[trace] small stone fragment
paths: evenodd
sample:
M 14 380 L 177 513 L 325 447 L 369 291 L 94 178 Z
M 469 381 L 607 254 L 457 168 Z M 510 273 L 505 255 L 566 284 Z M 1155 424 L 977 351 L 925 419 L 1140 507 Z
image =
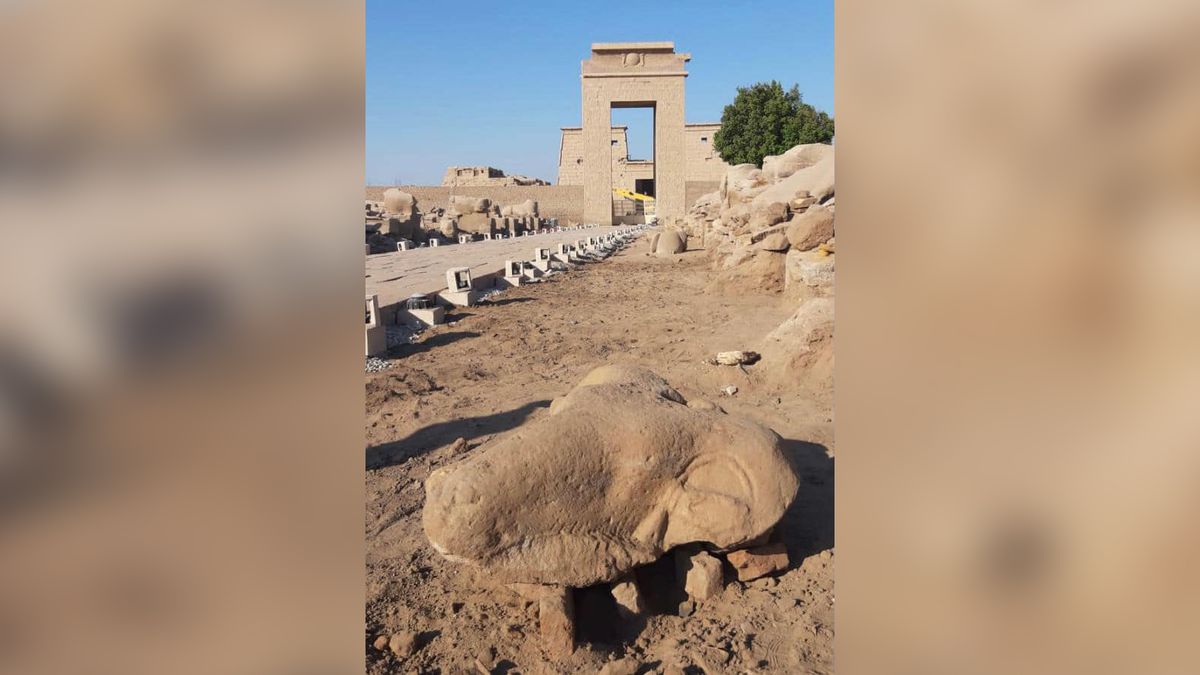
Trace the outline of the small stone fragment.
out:
M 618 613 L 626 620 L 643 614 L 645 610 L 643 599 L 632 576 L 628 575 L 613 584 L 611 592 L 617 604 Z
M 721 389 L 722 393 L 728 396 L 732 396 L 737 394 L 738 390 L 737 386 L 730 385 Z
M 565 656 L 574 652 L 574 608 L 573 595 L 568 587 L 554 587 L 555 592 L 545 594 L 539 601 L 539 628 L 542 639 L 547 651 L 556 656 Z
M 737 572 L 739 581 L 749 581 L 787 568 L 789 560 L 785 545 L 781 543 L 773 543 L 764 546 L 730 552 L 726 558 Z
M 599 671 L 599 675 L 635 675 L 640 667 L 640 663 L 637 660 L 629 658 L 624 658 L 608 663 Z
M 385 635 L 380 635 L 376 637 L 373 643 L 373 647 L 377 650 L 382 651 L 388 647 L 388 637 Z
M 749 365 L 756 362 L 761 358 L 758 353 L 751 351 L 739 351 L 727 351 L 717 353 L 714 360 L 719 365 L 735 366 L 744 364 Z
M 723 569 L 719 559 L 702 551 L 690 556 L 681 551 L 678 555 L 677 562 L 677 568 L 685 580 L 684 587 L 688 596 L 697 601 L 707 600 L 720 594 L 723 587 Z
M 412 655 L 416 650 L 416 634 L 409 632 L 402 632 L 392 636 L 387 645 L 396 657 L 405 658 Z
M 687 618 L 695 611 L 696 605 L 695 601 L 689 599 L 682 602 L 678 607 L 678 615 L 682 618 Z

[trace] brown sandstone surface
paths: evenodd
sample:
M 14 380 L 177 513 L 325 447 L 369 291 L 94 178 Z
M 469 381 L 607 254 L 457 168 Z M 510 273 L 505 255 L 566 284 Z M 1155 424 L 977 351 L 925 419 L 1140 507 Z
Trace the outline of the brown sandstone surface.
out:
M 811 360 L 794 358 L 767 336 L 798 313 L 795 297 L 714 289 L 704 250 L 692 250 L 666 259 L 645 255 L 644 243 L 606 261 L 545 282 L 511 289 L 492 302 L 452 312 L 449 321 L 394 352 L 392 369 L 367 375 L 367 457 L 366 498 L 367 612 L 364 644 L 370 673 L 481 672 L 532 673 L 607 672 L 830 672 L 832 668 L 833 502 L 832 418 L 827 379 L 779 376 Z M 635 570 L 647 611 L 637 619 L 622 618 L 607 584 L 573 591 L 577 648 L 570 652 L 547 643 L 538 622 L 542 601 L 523 597 L 484 569 L 445 561 L 428 543 L 421 525 L 425 481 L 436 469 L 480 455 L 488 442 L 551 417 L 550 402 L 563 398 L 597 366 L 624 361 L 651 368 L 692 404 L 689 411 L 717 415 L 702 403 L 730 384 L 738 388 L 737 396 L 720 398 L 730 417 L 750 419 L 779 433 L 781 450 L 799 477 L 798 495 L 771 536 L 788 551 L 788 569 L 745 583 L 727 566 L 722 591 L 697 606 L 671 595 L 677 563 L 672 555 Z M 753 349 L 764 354 L 754 366 L 730 367 L 706 363 L 716 352 Z M 416 635 L 411 651 L 405 638 L 399 654 L 372 646 L 378 636 Z M 809 312 L 789 324 L 808 337 Z

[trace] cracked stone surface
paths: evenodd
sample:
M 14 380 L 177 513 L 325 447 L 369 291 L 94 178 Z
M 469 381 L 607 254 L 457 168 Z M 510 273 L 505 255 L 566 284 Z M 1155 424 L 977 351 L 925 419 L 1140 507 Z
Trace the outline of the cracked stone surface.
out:
M 753 541 L 776 524 L 798 492 L 798 478 L 781 452 L 779 436 L 760 424 L 712 409 L 693 408 L 664 380 L 645 368 L 610 364 L 593 370 L 569 393 L 553 402 L 548 416 L 513 431 L 469 459 L 437 470 L 427 479 L 423 529 L 434 548 L 449 560 L 475 565 L 502 580 L 580 587 L 613 580 L 635 567 L 652 562 L 677 545 L 701 541 L 726 550 Z

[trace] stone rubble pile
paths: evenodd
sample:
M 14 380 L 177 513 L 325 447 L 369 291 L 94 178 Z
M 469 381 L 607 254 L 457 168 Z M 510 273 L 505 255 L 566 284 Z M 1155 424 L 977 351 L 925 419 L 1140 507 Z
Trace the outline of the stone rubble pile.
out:
M 834 151 L 831 145 L 807 144 L 794 147 L 781 155 L 765 157 L 762 170 L 749 163 L 728 168 L 717 191 L 700 197 L 684 217 L 673 225 L 688 236 L 696 238 L 707 252 L 714 275 L 713 284 L 745 291 L 785 292 L 799 298 L 832 296 L 834 283 Z
M 472 240 L 483 238 L 520 236 L 525 233 L 559 227 L 558 218 L 540 218 L 537 201 L 531 200 L 512 205 L 499 205 L 486 198 L 457 195 L 450 196 L 447 207 L 431 207 L 425 210 L 420 209 L 414 196 L 397 188 L 389 188 L 384 192 L 383 201 L 366 201 L 365 221 L 366 255 L 399 251 L 405 241 L 412 248 L 437 244 L 458 243 L 461 235 L 466 235 Z
M 761 351 L 762 367 L 767 379 L 797 385 L 818 398 L 828 395 L 831 400 L 833 360 L 833 301 L 835 282 L 835 230 L 834 147 L 822 144 L 799 145 L 778 156 L 765 157 L 762 170 L 749 163 L 728 168 L 717 191 L 700 197 L 684 217 L 674 224 L 686 236 L 699 240 L 706 252 L 713 273 L 711 285 L 724 291 L 781 293 L 800 301 L 794 314 L 765 337 Z

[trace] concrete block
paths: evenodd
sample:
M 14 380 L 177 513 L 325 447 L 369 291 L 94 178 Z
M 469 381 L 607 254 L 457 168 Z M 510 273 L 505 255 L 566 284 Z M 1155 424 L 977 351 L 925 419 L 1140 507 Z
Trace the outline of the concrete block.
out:
M 386 329 L 382 323 L 379 308 L 378 295 L 371 295 L 366 298 L 365 317 L 365 356 L 376 356 L 386 352 Z
M 473 287 L 473 279 L 471 273 L 470 268 L 466 267 L 449 268 L 446 273 L 446 286 L 448 290 L 455 292 L 470 291 Z
M 455 307 L 470 307 L 475 305 L 477 301 L 477 295 L 475 291 L 447 291 L 439 292 L 438 297 L 445 304 Z

